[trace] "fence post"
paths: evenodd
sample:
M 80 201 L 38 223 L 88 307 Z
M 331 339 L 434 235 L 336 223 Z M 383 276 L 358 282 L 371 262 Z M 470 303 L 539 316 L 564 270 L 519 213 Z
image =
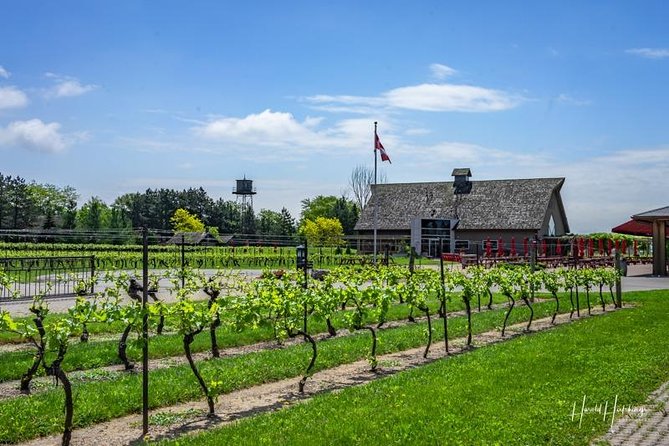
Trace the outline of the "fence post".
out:
M 148 289 L 149 284 L 148 275 L 148 231 L 145 226 L 142 231 L 143 245 L 143 281 L 142 304 L 142 325 L 143 355 L 142 378 L 142 398 L 143 402 L 142 415 L 143 435 L 147 435 L 149 428 L 149 375 L 148 370 L 149 360 L 148 341 L 149 343 L 148 332 L 148 313 L 147 309 Z
M 621 278 L 622 272 L 621 263 L 621 259 L 620 252 L 616 249 L 615 256 L 615 268 L 618 274 L 616 276 L 616 285 L 615 283 L 616 291 L 616 299 L 618 308 L 622 308 L 622 299 Z
M 185 234 L 182 233 L 181 240 L 181 268 L 182 272 L 181 276 L 182 282 L 182 288 L 186 287 L 185 286 Z
M 538 245 L 538 241 L 536 235 L 535 236 L 531 242 L 530 247 L 530 264 L 532 272 L 534 272 L 536 268 L 537 256 Z
M 443 304 L 443 322 L 444 332 L 445 352 L 447 356 L 449 354 L 448 333 L 448 319 L 446 303 L 445 278 L 444 270 L 443 253 L 443 239 L 440 235 L 440 274 L 440 293 L 441 301 Z M 478 261 L 478 248 L 477 250 L 477 263 Z
M 95 256 L 93 255 L 91 256 L 90 257 L 90 262 L 91 278 L 95 277 Z M 91 294 L 94 294 L 95 284 L 95 283 L 92 279 L 91 281 Z

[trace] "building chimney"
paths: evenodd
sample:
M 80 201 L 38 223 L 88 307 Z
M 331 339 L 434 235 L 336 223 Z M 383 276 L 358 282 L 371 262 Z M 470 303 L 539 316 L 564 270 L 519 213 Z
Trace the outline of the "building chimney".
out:
M 455 168 L 452 173 L 454 180 L 453 186 L 455 195 L 467 194 L 471 192 L 472 184 L 469 180 L 469 177 L 471 177 L 471 170 L 468 168 Z

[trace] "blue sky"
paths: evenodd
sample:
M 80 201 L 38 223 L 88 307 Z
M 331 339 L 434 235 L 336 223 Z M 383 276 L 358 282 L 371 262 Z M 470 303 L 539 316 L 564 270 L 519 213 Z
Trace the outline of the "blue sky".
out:
M 188 2 L 184 1 L 61 1 L 57 2 L 3 1 L 0 25 L 0 172 L 42 182 L 76 187 L 83 202 L 95 194 L 109 203 L 118 195 L 150 188 L 203 186 L 212 196 L 230 199 L 235 178 L 252 178 L 257 189 L 254 207 L 278 210 L 284 205 L 297 217 L 301 199 L 319 194 L 346 194 L 351 171 L 357 164 L 373 165 L 373 121 L 379 121 L 379 135 L 393 162 L 382 165 L 389 182 L 448 181 L 453 167 L 471 167 L 474 179 L 566 177 L 563 196 L 572 232 L 608 231 L 634 213 L 668 205 L 669 163 L 669 3 L 662 1 L 504 1 L 422 1 L 311 1 Z

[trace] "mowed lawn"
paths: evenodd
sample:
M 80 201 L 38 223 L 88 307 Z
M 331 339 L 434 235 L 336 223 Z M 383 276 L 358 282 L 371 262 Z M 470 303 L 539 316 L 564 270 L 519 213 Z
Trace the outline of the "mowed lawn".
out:
M 240 421 L 228 426 L 172 442 L 181 445 L 260 444 L 351 444 L 574 445 L 585 445 L 609 429 L 610 415 L 605 423 L 602 415 L 586 414 L 580 424 L 570 416 L 575 402 L 578 412 L 585 394 L 588 408 L 608 401 L 610 408 L 617 396 L 619 405 L 638 406 L 644 403 L 648 395 L 669 377 L 669 291 L 625 293 L 624 299 L 636 307 L 598 317 L 585 319 L 545 332 L 519 337 L 508 342 L 483 348 L 361 386 L 319 396 L 304 404 Z

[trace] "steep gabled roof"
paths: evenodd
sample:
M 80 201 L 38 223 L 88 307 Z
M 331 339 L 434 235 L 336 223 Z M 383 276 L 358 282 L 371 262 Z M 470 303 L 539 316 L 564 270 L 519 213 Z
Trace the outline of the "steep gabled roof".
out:
M 355 228 L 357 230 L 373 230 L 374 207 L 378 205 L 377 222 L 377 230 L 408 230 L 413 218 L 454 218 L 457 214 L 460 219 L 459 230 L 538 230 L 542 227 L 549 205 L 554 194 L 564 218 L 565 230 L 569 230 L 559 194 L 565 178 L 539 178 L 537 179 L 523 179 L 472 181 L 472 188 L 469 194 L 454 196 L 452 182 L 380 184 L 372 187 L 372 195 Z

